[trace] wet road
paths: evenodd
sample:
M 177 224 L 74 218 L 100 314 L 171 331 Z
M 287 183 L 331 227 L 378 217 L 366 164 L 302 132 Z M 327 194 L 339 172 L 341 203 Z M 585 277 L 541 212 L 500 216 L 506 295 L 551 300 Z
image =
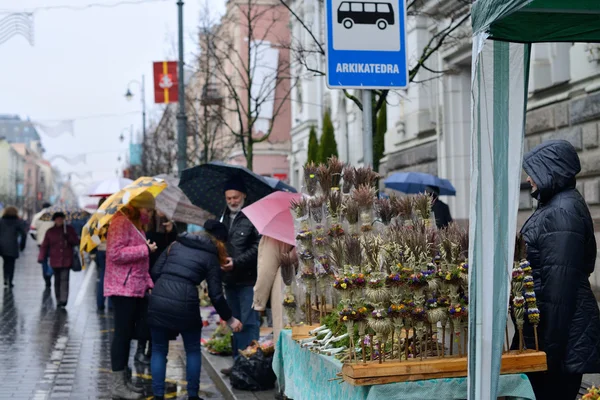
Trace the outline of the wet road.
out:
M 71 273 L 69 303 L 65 309 L 56 309 L 53 289 L 46 289 L 41 274 L 41 268 L 37 261 L 37 246 L 30 240 L 26 250 L 17 261 L 14 281 L 15 287 L 11 289 L 3 288 L 0 307 L 0 399 L 110 399 L 110 343 L 113 329 L 111 312 L 96 312 L 95 296 L 96 274 L 85 276 L 89 271 Z M 186 399 L 185 386 L 185 354 L 182 341 L 171 342 L 167 373 L 167 393 L 165 397 L 171 399 Z M 146 398 L 152 400 L 150 368 L 129 363 L 134 369 L 134 378 L 144 385 Z M 222 399 L 221 395 L 203 369 L 201 380 L 201 397 L 208 399 Z M 131 355 L 136 352 L 132 348 Z

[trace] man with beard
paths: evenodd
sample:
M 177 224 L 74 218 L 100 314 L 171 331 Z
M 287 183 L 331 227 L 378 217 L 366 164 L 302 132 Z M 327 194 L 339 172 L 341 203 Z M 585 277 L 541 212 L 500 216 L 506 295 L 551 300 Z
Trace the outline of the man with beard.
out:
M 227 205 L 222 222 L 229 230 L 227 244 L 228 257 L 226 264 L 221 266 L 227 301 L 234 317 L 241 321 L 243 325 L 242 331 L 233 334 L 233 352 L 234 358 L 238 356 L 238 350 L 245 350 L 252 341 L 259 339 L 260 329 L 260 319 L 258 313 L 252 309 L 253 299 L 253 290 L 257 277 L 257 263 L 258 245 L 261 237 L 251 222 L 241 211 L 244 206 L 247 191 L 244 182 L 240 179 L 234 178 L 225 183 L 224 192 Z M 229 375 L 232 369 L 228 368 L 221 371 L 224 375 Z

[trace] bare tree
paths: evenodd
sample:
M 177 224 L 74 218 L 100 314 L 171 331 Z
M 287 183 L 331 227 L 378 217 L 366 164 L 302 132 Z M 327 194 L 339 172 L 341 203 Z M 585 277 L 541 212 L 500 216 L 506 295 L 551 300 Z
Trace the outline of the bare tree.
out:
M 290 75 L 288 13 L 276 0 L 229 0 L 226 13 L 218 26 L 212 26 L 203 33 L 210 44 L 205 48 L 212 63 L 210 66 L 212 87 L 223 96 L 220 108 L 213 110 L 212 118 L 218 119 L 226 131 L 230 133 L 246 159 L 246 166 L 252 170 L 255 145 L 270 140 L 277 122 L 287 109 L 292 86 Z
M 409 0 L 407 6 L 407 16 L 412 17 L 428 17 L 436 27 L 429 41 L 415 58 L 409 62 L 408 81 L 419 84 L 419 73 L 423 70 L 427 71 L 433 75 L 433 79 L 440 77 L 447 71 L 432 68 L 429 63 L 430 59 L 439 51 L 455 45 L 470 36 L 470 32 L 464 30 L 470 18 L 470 0 L 455 0 L 456 5 L 449 10 L 442 6 L 448 2 L 441 0 Z M 311 74 L 315 76 L 325 76 L 325 72 L 315 67 L 315 64 L 311 62 L 315 55 L 325 56 L 325 45 L 315 36 L 310 26 L 292 7 L 289 0 L 279 0 L 281 5 L 285 7 L 291 15 L 291 19 L 300 25 L 312 42 L 307 46 L 298 41 L 293 42 L 291 46 L 295 59 Z M 384 152 L 383 145 L 383 138 L 376 138 L 377 130 L 377 115 L 386 103 L 389 90 L 374 90 L 372 100 L 373 120 L 374 166 L 377 171 Z M 343 89 L 345 96 L 356 104 L 362 112 L 363 106 L 361 99 L 348 91 Z

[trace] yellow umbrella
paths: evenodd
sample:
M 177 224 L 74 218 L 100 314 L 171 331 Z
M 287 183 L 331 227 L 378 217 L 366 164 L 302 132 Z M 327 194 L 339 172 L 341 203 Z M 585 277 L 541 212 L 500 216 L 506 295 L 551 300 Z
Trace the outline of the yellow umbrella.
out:
M 136 197 L 145 192 L 150 193 L 154 198 L 167 187 L 167 183 L 161 179 L 149 177 L 141 177 L 134 182 L 110 196 L 92 216 L 83 228 L 80 246 L 80 250 L 86 252 L 90 252 L 102 242 L 106 239 L 106 234 L 108 229 L 108 225 L 113 216 Z

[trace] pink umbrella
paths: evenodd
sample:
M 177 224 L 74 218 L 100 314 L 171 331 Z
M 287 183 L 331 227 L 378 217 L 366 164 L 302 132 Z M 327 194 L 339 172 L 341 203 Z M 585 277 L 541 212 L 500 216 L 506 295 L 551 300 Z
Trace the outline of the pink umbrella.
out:
M 260 234 L 271 237 L 291 245 L 296 245 L 295 238 L 293 218 L 290 209 L 290 202 L 295 199 L 299 199 L 302 194 L 285 192 L 275 192 L 241 210 L 254 225 Z

